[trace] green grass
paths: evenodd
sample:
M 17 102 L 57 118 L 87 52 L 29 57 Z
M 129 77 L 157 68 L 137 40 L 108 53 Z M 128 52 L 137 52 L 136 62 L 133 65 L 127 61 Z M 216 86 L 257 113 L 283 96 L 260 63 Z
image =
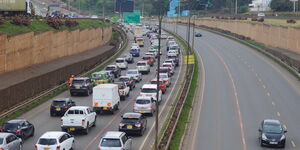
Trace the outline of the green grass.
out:
M 38 33 L 47 31 L 51 30 L 56 31 L 67 30 L 71 31 L 79 29 L 93 28 L 100 27 L 110 26 L 112 24 L 103 21 L 91 20 L 78 20 L 76 21 L 80 24 L 78 26 L 74 27 L 71 28 L 64 25 L 58 30 L 56 30 L 47 24 L 46 20 L 40 19 L 42 20 L 31 20 L 31 22 L 30 26 L 20 26 L 12 24 L 11 24 L 9 20 L 5 21 L 5 23 L 1 25 L 0 26 L 0 34 L 6 34 L 10 36 L 30 32 Z

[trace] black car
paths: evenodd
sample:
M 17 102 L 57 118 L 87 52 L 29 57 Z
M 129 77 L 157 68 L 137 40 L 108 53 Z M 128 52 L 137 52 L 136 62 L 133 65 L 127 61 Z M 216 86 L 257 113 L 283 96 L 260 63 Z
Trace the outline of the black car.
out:
M 134 59 L 132 55 L 133 54 L 125 54 L 124 56 L 125 60 L 129 63 L 134 63 Z
M 93 84 L 89 78 L 87 77 L 82 77 L 78 78 L 74 78 L 70 87 L 70 92 L 71 96 L 73 96 L 79 94 L 84 94 L 88 96 L 92 93 L 93 93 Z
M 269 120 L 263 120 L 259 128 L 259 137 L 260 145 L 262 146 L 279 147 L 284 148 L 285 146 L 286 139 L 285 134 L 287 131 L 288 130 L 284 129 L 279 120 L 273 120 L 267 119 Z
M 115 76 L 115 78 L 118 78 L 121 74 L 121 70 L 118 66 L 114 65 L 109 65 L 105 68 L 105 70 L 109 70 L 112 71 Z
M 125 132 L 127 134 L 137 134 L 141 136 L 142 136 L 146 129 L 147 125 L 147 121 L 145 117 L 140 113 L 125 113 L 122 117 L 122 119 L 119 125 L 119 131 Z
M 202 34 L 199 32 L 195 32 L 195 37 L 202 37 Z
M 73 106 L 76 106 L 75 102 L 69 98 L 57 98 L 53 100 L 51 105 L 50 108 L 50 116 L 63 116 L 68 109 Z
M 5 122 L 2 127 L 1 131 L 4 132 L 12 133 L 16 135 L 17 136 L 22 139 L 26 139 L 26 138 L 34 136 L 34 132 L 35 130 L 33 124 L 32 124 L 26 120 L 11 120 L 6 122 Z
M 122 76 L 118 79 L 120 80 L 118 81 L 125 82 L 130 88 L 131 91 L 134 87 L 135 89 L 135 83 L 136 85 L 135 81 L 136 82 L 133 77 L 127 76 Z

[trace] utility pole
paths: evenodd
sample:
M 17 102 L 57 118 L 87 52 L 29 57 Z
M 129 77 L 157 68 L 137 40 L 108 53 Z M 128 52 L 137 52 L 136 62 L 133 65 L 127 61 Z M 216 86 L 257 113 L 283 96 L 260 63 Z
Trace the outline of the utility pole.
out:
M 105 15 L 104 14 L 104 5 L 103 3 L 102 10 L 102 17 L 103 19 Z
M 143 18 L 144 16 L 144 9 L 145 5 L 144 0 L 143 0 L 142 13 Z
M 235 0 L 235 13 L 237 16 L 238 12 L 238 2 L 239 1 Z
M 187 53 L 187 57 L 186 61 L 187 65 L 186 73 L 186 77 L 188 77 L 189 63 L 190 48 L 190 29 L 191 25 L 190 20 L 191 22 L 190 18 L 191 19 L 190 13 L 191 15 L 191 8 L 190 1 L 188 1 L 188 9 L 189 11 L 188 15 L 188 19 L 187 34 L 187 41 L 188 45 L 187 43 L 188 48 Z

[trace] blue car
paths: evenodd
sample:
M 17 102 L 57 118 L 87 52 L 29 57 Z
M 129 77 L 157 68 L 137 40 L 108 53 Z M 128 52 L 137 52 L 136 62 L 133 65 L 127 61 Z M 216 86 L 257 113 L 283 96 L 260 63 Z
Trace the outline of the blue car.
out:
M 137 57 L 141 56 L 140 55 L 140 52 L 138 50 L 132 49 L 130 50 L 130 54 L 132 54 L 132 56 Z

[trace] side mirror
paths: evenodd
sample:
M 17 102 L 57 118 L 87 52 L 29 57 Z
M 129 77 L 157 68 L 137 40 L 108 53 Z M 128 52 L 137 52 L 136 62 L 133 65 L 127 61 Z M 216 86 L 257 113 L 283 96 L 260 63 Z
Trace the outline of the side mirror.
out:
M 285 128 L 284 133 L 287 133 L 287 130 Z
M 262 129 L 258 129 L 259 132 L 262 132 Z

